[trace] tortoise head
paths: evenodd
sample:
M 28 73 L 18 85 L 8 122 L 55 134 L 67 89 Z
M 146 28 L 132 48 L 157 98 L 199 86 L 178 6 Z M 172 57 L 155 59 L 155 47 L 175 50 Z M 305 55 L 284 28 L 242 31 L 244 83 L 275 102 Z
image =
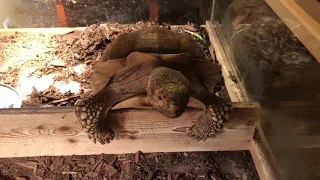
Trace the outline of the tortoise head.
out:
M 184 111 L 189 101 L 190 96 L 190 92 L 189 83 L 185 76 L 181 73 L 177 71 L 164 67 L 159 67 L 154 70 L 151 74 L 149 80 L 147 91 L 150 102 L 153 106 L 156 109 L 164 115 L 172 118 L 180 116 Z

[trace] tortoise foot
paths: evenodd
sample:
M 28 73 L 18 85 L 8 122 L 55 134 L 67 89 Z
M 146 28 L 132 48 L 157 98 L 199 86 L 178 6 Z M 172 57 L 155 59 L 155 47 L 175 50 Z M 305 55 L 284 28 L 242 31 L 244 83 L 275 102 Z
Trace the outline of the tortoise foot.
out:
M 188 134 L 192 137 L 198 141 L 202 140 L 206 140 L 209 137 L 214 135 L 220 131 L 223 128 L 224 124 L 229 118 L 232 111 L 232 105 L 230 104 L 226 104 L 222 103 L 224 104 L 214 105 L 208 105 L 207 108 L 203 114 L 201 114 L 195 124 L 191 127 L 190 128 Z
M 98 100 L 100 100 L 99 98 L 95 98 L 95 96 L 91 96 L 93 97 L 90 97 L 78 100 L 75 104 L 75 113 L 82 126 L 82 128 L 87 134 L 90 140 L 91 139 L 95 144 L 97 140 L 99 143 L 104 144 L 108 143 L 113 140 L 114 136 L 114 134 L 113 130 L 109 127 L 108 126 L 106 130 L 102 132 L 102 131 L 98 129 L 98 122 L 102 119 L 104 118 L 104 112 L 106 108 L 104 104 Z

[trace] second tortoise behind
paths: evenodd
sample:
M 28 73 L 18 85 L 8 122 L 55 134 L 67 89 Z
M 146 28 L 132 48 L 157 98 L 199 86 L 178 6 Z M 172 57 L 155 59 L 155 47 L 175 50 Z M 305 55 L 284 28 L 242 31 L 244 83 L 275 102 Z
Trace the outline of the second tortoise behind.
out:
M 77 101 L 75 105 L 75 112 L 83 128 L 94 142 L 98 141 L 102 144 L 109 143 L 114 137 L 114 132 L 105 115 L 114 105 L 131 97 L 140 95 L 143 102 L 152 106 L 164 115 L 171 118 L 180 116 L 184 111 L 191 97 L 199 100 L 206 105 L 205 109 L 196 122 L 190 129 L 189 134 L 196 139 L 205 139 L 210 136 L 221 130 L 223 124 L 229 117 L 232 107 L 222 99 L 214 95 L 209 89 L 213 89 L 220 76 L 220 66 L 207 61 L 195 60 L 195 58 L 203 57 L 198 45 L 193 39 L 158 27 L 152 27 L 120 36 L 110 43 L 106 49 L 103 59 L 95 65 L 92 81 L 94 92 L 91 96 Z M 103 122 L 106 128 L 103 130 L 97 127 Z M 121 43 L 126 45 L 123 46 L 124 50 L 117 51 Z M 192 51 L 184 46 L 193 46 Z M 167 41 L 160 40 L 163 35 Z M 172 52 L 177 54 L 164 54 Z M 135 51 L 145 52 L 140 53 Z

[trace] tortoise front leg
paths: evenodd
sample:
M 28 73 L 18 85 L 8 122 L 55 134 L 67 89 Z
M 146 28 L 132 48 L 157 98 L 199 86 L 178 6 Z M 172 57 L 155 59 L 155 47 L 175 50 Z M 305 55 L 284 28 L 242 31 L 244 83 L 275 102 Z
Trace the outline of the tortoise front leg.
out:
M 82 99 L 78 100 L 75 104 L 75 114 L 80 122 L 83 130 L 87 133 L 88 137 L 96 144 L 96 140 L 102 144 L 108 143 L 114 139 L 114 132 L 108 123 L 105 118 L 105 113 L 111 108 L 112 102 L 107 98 L 108 94 L 105 90 L 92 96 Z
M 190 127 L 188 134 L 197 140 L 206 140 L 208 137 L 213 136 L 216 134 L 223 128 L 224 124 L 229 118 L 232 111 L 232 106 L 230 102 L 226 102 L 226 101 L 210 92 L 201 86 L 197 85 L 199 86 L 192 86 L 194 87 L 192 96 L 197 99 L 203 102 L 206 106 L 203 113 L 201 114 L 195 123 L 192 127 Z
M 227 103 L 221 102 L 220 103 L 207 105 L 205 110 L 204 111 L 198 118 L 194 125 L 189 129 L 189 135 L 193 137 L 194 139 L 199 140 L 206 140 L 208 137 L 213 136 L 216 134 L 223 128 L 224 124 L 229 118 L 232 111 L 232 107 L 231 103 Z

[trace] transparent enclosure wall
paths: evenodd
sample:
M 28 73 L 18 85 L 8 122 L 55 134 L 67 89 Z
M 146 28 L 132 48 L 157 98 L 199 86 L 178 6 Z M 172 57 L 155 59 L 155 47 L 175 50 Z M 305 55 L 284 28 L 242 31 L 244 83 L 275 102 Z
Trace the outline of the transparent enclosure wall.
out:
M 264 0 L 247 0 L 221 1 L 217 0 L 214 11 L 214 20 L 217 20 L 222 26 L 222 31 L 228 47 L 235 62 L 249 94 L 251 101 L 256 101 L 260 102 L 263 108 L 263 116 L 261 120 L 262 127 L 274 156 L 279 166 L 280 167 L 274 167 L 282 179 L 319 179 L 320 161 L 320 149 L 311 141 L 315 141 L 320 133 L 320 126 L 319 105 L 310 105 L 310 103 L 320 101 L 320 65 L 316 60 L 281 20 L 271 9 Z M 294 102 L 297 104 L 289 108 L 282 105 L 286 103 L 289 104 Z
M 309 142 L 314 142 L 320 135 L 320 127 L 319 106 L 303 105 L 303 102 L 314 102 L 320 100 L 320 65 L 309 52 L 280 19 L 269 7 L 264 0 L 137 0 L 0 0 L 0 28 L 22 28 L 63 27 L 82 27 L 94 24 L 105 23 L 135 23 L 141 21 L 153 21 L 163 24 L 184 24 L 189 23 L 204 24 L 206 20 L 214 20 L 221 24 L 222 32 L 226 42 L 223 48 L 229 48 L 250 96 L 250 100 L 260 102 L 263 108 L 263 116 L 261 120 L 261 124 L 271 149 L 278 163 L 275 167 L 279 174 L 286 179 L 310 180 L 316 179 L 320 171 L 320 148 Z M 283 107 L 281 102 L 301 102 L 301 106 Z M 310 156 L 317 153 L 318 157 Z
M 65 26 L 70 27 L 77 27 L 95 24 L 96 23 L 134 23 L 141 21 L 155 20 L 160 23 L 180 24 L 184 24 L 188 22 L 193 23 L 201 23 L 200 10 L 204 8 L 205 15 L 208 15 L 209 11 L 208 9 L 211 8 L 212 1 L 186 0 L 170 0 L 166 1 L 160 0 L 0 0 L 0 22 L 5 23 L 6 26 L 23 28 L 32 27 L 61 27 Z

